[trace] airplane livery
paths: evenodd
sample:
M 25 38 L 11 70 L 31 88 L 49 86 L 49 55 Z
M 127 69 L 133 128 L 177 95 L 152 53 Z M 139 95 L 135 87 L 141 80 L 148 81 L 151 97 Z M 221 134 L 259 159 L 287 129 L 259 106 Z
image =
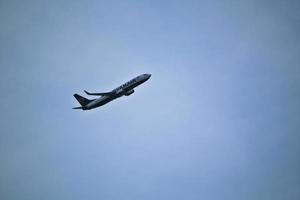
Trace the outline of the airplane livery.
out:
M 99 107 L 111 101 L 124 95 L 127 96 L 132 95 L 130 94 L 134 93 L 134 88 L 138 86 L 148 80 L 151 76 L 151 74 L 144 74 L 139 76 L 138 76 L 122 85 L 109 92 L 101 93 L 91 93 L 84 90 L 84 92 L 88 95 L 102 96 L 99 98 L 90 100 L 77 94 L 72 95 L 76 98 L 76 99 L 81 105 L 80 107 L 76 107 L 72 109 L 77 109 L 88 110 Z

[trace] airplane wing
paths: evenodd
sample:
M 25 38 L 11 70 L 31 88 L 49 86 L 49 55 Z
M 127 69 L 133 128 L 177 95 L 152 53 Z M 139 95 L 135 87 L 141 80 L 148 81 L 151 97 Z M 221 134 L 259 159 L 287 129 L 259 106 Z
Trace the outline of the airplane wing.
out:
M 115 94 L 115 92 L 111 92 L 99 93 L 93 93 L 87 92 L 85 89 L 84 92 L 88 95 L 103 96 L 110 96 Z

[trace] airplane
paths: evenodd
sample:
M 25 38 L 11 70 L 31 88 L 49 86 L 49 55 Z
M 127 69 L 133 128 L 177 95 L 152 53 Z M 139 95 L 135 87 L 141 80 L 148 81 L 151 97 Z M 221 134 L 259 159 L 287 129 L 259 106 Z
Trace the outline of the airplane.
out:
M 77 109 L 88 110 L 96 108 L 101 106 L 113 100 L 123 96 L 128 96 L 134 93 L 134 88 L 147 81 L 151 76 L 151 74 L 143 74 L 136 77 L 122 85 L 116 88 L 109 92 L 99 93 L 93 93 L 87 92 L 85 89 L 84 92 L 88 95 L 102 96 L 96 99 L 88 99 L 77 94 L 72 95 L 76 98 L 76 100 L 82 105 L 79 107 L 75 107 L 72 109 Z

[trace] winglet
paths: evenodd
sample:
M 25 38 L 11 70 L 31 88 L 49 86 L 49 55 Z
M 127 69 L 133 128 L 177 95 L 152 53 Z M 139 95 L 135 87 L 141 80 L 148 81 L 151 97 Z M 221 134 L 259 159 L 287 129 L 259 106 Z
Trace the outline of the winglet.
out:
M 91 95 L 91 93 L 90 93 L 85 90 L 84 91 L 87 95 Z

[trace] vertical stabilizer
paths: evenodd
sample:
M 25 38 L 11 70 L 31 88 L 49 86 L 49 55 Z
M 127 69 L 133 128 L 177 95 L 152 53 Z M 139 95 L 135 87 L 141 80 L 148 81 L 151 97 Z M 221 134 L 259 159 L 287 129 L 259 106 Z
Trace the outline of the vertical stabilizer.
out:
M 72 95 L 76 98 L 76 100 L 82 105 L 80 106 L 85 106 L 92 101 L 94 100 L 90 100 L 81 96 L 77 94 Z

